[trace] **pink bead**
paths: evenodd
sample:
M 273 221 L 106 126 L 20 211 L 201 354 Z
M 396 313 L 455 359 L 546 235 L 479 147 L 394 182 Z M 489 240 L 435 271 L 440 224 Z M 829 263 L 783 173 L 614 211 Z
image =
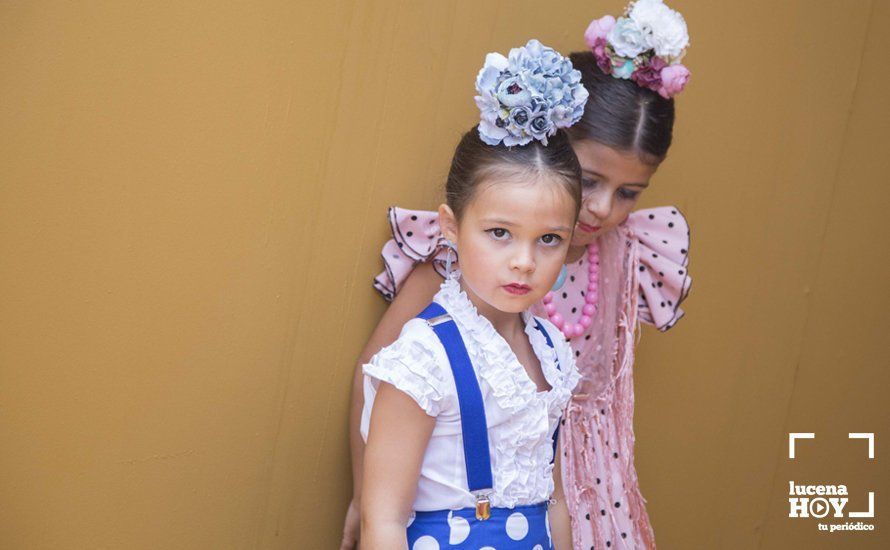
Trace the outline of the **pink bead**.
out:
M 557 310 L 555 305 L 551 302 L 547 302 L 544 307 L 548 315 L 548 316 L 552 316 L 556 311 Z
M 561 314 L 560 313 L 556 313 L 551 316 L 550 317 L 551 322 L 558 328 L 562 329 L 563 326 L 565 322 Z
M 588 284 L 587 290 L 590 292 L 596 292 L 598 289 L 598 285 L 596 282 L 592 282 Z
M 592 316 L 595 313 L 596 309 L 594 305 L 589 303 L 587 303 L 582 309 L 583 314 L 588 316 Z
M 550 304 L 553 300 L 553 292 L 548 292 L 543 298 L 543 300 L 542 300 L 544 304 Z
M 573 336 L 577 337 L 581 336 L 584 332 L 585 331 L 585 327 L 579 324 L 577 324 L 573 326 Z
M 585 329 L 590 327 L 592 323 L 592 319 L 591 317 L 587 315 L 583 315 L 580 320 L 579 322 Z
M 566 336 L 571 337 L 574 331 L 574 324 L 570 322 L 565 322 L 564 326 L 560 328 L 564 333 Z

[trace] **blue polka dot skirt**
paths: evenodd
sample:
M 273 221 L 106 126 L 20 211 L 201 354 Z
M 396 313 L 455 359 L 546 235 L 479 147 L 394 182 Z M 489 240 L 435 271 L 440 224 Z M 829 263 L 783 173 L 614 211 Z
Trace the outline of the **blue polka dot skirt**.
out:
M 482 521 L 476 519 L 474 508 L 417 512 L 407 527 L 408 546 L 409 550 L 438 550 L 443 549 L 468 550 L 553 550 L 552 546 L 546 501 L 538 504 L 510 508 L 498 508 L 492 507 L 489 519 Z

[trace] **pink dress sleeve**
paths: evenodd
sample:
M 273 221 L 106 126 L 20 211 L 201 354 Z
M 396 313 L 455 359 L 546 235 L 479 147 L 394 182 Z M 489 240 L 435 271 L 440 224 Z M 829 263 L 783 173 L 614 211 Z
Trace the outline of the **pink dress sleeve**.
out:
M 397 207 L 390 207 L 388 213 L 392 236 L 385 244 L 382 251 L 384 270 L 374 278 L 373 285 L 387 301 L 391 301 L 399 291 L 411 272 L 417 264 L 432 261 L 435 269 L 444 279 L 447 248 L 439 226 L 437 212 L 404 209 Z
M 675 206 L 666 206 L 640 210 L 632 213 L 626 222 L 636 240 L 639 292 L 639 320 L 657 327 L 661 331 L 667 331 L 685 314 L 679 306 L 689 293 L 691 282 L 687 267 L 690 235 L 686 219 Z

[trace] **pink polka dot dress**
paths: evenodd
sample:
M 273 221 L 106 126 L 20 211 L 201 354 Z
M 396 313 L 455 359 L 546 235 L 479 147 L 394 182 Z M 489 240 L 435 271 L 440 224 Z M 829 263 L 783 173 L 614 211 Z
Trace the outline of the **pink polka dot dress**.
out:
M 666 332 L 684 315 L 680 305 L 688 294 L 692 282 L 688 272 L 689 229 L 685 219 L 676 207 L 658 207 L 634 212 L 618 227 L 599 237 L 599 290 L 591 327 L 569 340 L 582 378 L 564 414 L 561 439 L 563 485 L 571 518 L 575 549 L 628 548 L 655 549 L 654 535 L 634 468 L 633 393 L 634 335 L 640 321 Z M 384 271 L 375 278 L 374 286 L 386 299 L 392 299 L 417 263 L 431 261 L 438 272 L 444 275 L 446 252 L 435 212 L 390 208 L 389 215 L 393 236 L 383 247 Z M 565 283 L 554 295 L 553 304 L 565 320 L 578 322 L 588 286 L 588 255 L 584 253 L 580 259 L 568 265 Z M 536 315 L 548 317 L 542 303 L 531 308 Z

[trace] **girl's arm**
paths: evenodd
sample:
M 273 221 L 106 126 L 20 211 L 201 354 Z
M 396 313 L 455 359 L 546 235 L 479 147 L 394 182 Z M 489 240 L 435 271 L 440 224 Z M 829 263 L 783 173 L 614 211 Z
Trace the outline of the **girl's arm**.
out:
M 387 309 L 360 354 L 354 369 L 349 427 L 353 480 L 353 502 L 360 502 L 362 481 L 362 465 L 364 449 L 364 443 L 359 430 L 361 415 L 364 404 L 362 366 L 366 363 L 382 348 L 392 343 L 397 339 L 404 324 L 418 314 L 429 304 L 441 285 L 443 279 L 434 269 L 431 263 L 426 263 L 417 266 L 406 280 L 402 288 Z
M 362 366 L 381 349 L 396 340 L 404 324 L 419 313 L 430 302 L 442 283 L 442 278 L 434 269 L 431 263 L 424 263 L 416 267 L 405 281 L 402 288 L 385 312 L 361 353 L 355 366 L 352 388 L 351 407 L 349 418 L 349 430 L 353 483 L 353 497 L 346 514 L 341 542 L 340 550 L 353 550 L 357 548 L 360 527 L 359 522 L 359 512 L 361 495 L 364 443 L 359 430 L 361 416 L 364 403 Z
M 423 458 L 435 424 L 435 418 L 428 415 L 411 397 L 385 382 L 381 382 L 375 398 L 370 422 L 368 443 L 364 455 L 361 509 L 361 550 L 382 550 L 407 549 L 406 527 L 415 496 Z
M 549 513 L 549 518 L 551 526 L 552 541 L 555 550 L 572 550 L 572 538 L 571 523 L 562 485 L 561 458 L 561 452 L 556 453 L 553 473 L 555 486 L 553 496 L 556 502 L 550 506 Z M 561 449 L 561 441 L 557 441 L 557 450 Z

